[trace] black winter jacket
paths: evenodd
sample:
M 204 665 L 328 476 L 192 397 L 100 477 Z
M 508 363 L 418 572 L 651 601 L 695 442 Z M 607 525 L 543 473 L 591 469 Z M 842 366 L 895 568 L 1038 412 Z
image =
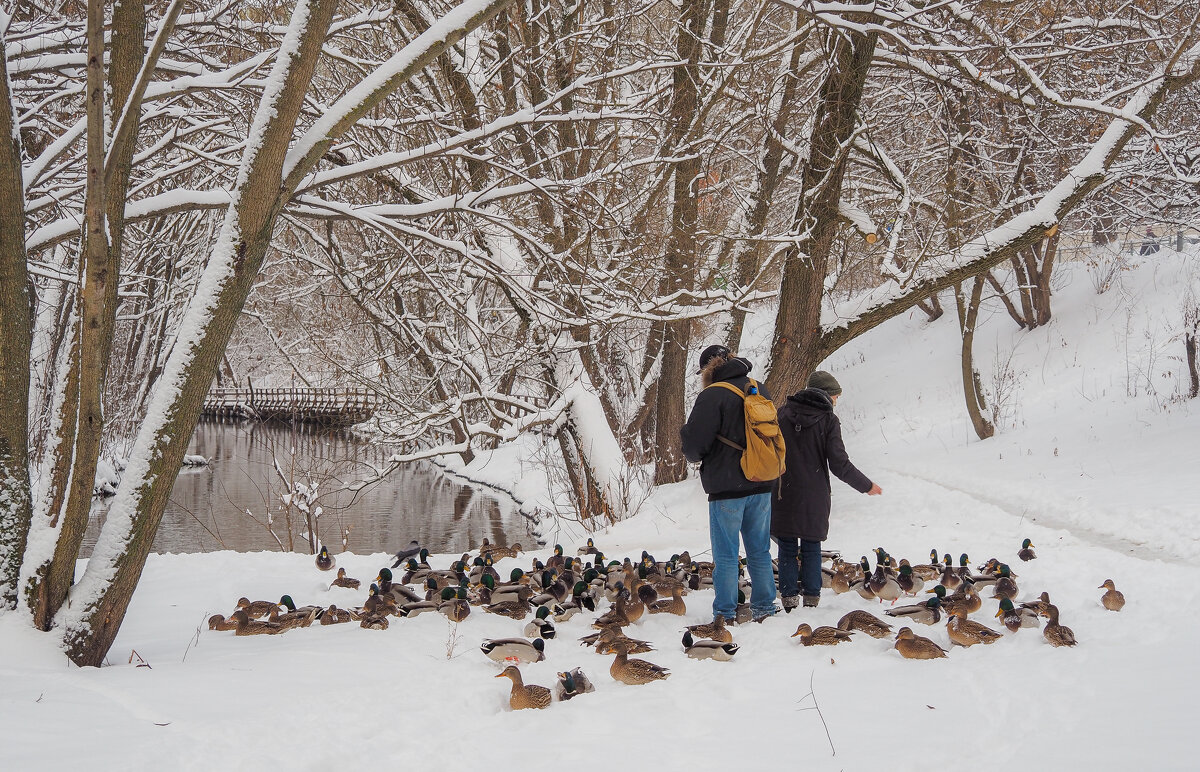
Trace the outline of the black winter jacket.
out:
M 745 477 L 740 466 L 741 452 L 717 439 L 718 433 L 744 448 L 746 440 L 745 433 L 744 400 L 725 387 L 708 387 L 699 394 L 687 422 L 681 430 L 682 451 L 688 460 L 701 463 L 700 471 L 703 488 L 711 500 L 733 499 L 774 491 L 774 482 L 752 482 Z M 713 372 L 713 384 L 725 380 L 744 392 L 749 380 L 748 374 L 752 366 L 749 361 L 741 358 L 732 358 Z M 760 393 L 770 399 L 766 390 L 760 383 Z
M 821 389 L 809 388 L 790 396 L 779 412 L 779 421 L 786 448 L 786 470 L 780 481 L 780 494 L 772 498 L 772 521 L 771 532 L 773 536 L 819 541 L 827 539 L 831 504 L 830 471 L 845 483 L 862 493 L 869 492 L 874 484 L 850 462 L 842 440 L 840 424 L 829 396 Z

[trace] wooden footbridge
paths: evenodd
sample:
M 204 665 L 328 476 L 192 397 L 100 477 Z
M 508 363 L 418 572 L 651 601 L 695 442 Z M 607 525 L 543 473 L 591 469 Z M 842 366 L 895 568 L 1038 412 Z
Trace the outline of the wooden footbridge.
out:
M 348 426 L 369 420 L 382 401 L 375 392 L 365 389 L 308 388 L 252 388 L 248 389 L 212 389 L 205 399 L 202 416 L 221 419 L 278 420 L 294 423 L 313 423 L 335 426 Z

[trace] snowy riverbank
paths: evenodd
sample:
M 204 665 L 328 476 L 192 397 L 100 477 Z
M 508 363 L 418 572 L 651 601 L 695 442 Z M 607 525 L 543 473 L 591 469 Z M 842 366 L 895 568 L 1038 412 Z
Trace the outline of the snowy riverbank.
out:
M 358 605 L 365 593 L 334 588 L 307 556 L 272 553 L 152 556 L 105 669 L 77 670 L 17 613 L 0 615 L 0 726 L 4 727 L 6 767 L 17 769 L 254 769 L 262 767 L 363 769 L 404 762 L 432 770 L 482 764 L 498 770 L 566 764 L 581 771 L 633 764 L 672 770 L 696 767 L 917 770 L 945 763 L 975 769 L 1192 769 L 1193 690 L 1200 681 L 1198 527 L 1200 404 L 1171 399 L 1183 344 L 1167 340 L 1187 264 L 1166 254 L 1123 277 L 1123 286 L 1098 297 L 1080 274 L 1056 298 L 1054 323 L 1031 333 L 1016 332 L 1002 311 L 984 320 L 976 354 L 986 379 L 1011 350 L 1016 379 L 1000 434 L 983 444 L 970 438 L 959 391 L 955 321 L 897 320 L 860 340 L 828 362 L 847 390 L 839 407 L 851 456 L 886 492 L 866 498 L 834 482 L 834 522 L 827 545 L 855 558 L 882 544 L 894 555 L 923 562 L 930 549 L 1012 562 L 1024 600 L 1048 590 L 1081 643 L 1075 649 L 1054 649 L 1033 629 L 928 662 L 902 660 L 887 641 L 862 637 L 835 648 L 804 648 L 790 636 L 800 621 L 831 625 L 849 609 L 882 610 L 852 593 L 823 596 L 821 606 L 734 630 L 741 650 L 731 663 L 689 661 L 678 644 L 682 627 L 711 618 L 709 590 L 687 595 L 687 617 L 644 617 L 630 633 L 657 645 L 644 658 L 673 669 L 669 680 L 635 688 L 618 684 L 606 672 L 611 659 L 577 645 L 590 620 L 582 615 L 560 625 L 543 663 L 522 667 L 527 682 L 551 685 L 556 672 L 579 666 L 596 682 L 597 691 L 543 711 L 509 712 L 508 683 L 477 649 L 483 638 L 519 635 L 523 624 L 476 610 L 456 629 L 435 613 L 397 620 L 384 632 L 344 624 L 247 639 L 205 628 L 207 615 L 230 612 L 239 595 L 272 600 L 287 592 L 299 603 Z M 609 557 L 708 550 L 706 504 L 696 480 L 658 489 L 637 517 L 594 535 Z M 541 471 L 496 457 L 487 468 L 536 500 Z M 337 561 L 351 576 L 370 581 L 388 556 L 341 554 Z M 1111 577 L 1129 601 L 1120 614 L 1104 610 L 1097 585 Z M 584 540 L 567 526 L 546 535 L 573 551 Z M 1038 560 L 1021 564 L 1015 553 L 1026 536 L 1037 546 Z M 945 626 L 917 629 L 948 648 Z M 529 553 L 498 564 L 502 573 L 529 562 Z M 993 623 L 994 600 L 986 599 L 977 621 Z M 431 558 L 441 568 L 455 556 Z

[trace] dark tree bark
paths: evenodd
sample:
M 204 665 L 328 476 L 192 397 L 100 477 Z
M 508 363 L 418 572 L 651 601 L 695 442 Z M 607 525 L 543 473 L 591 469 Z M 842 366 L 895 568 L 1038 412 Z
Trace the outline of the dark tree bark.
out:
M 0 607 L 14 608 L 17 602 L 19 575 L 27 541 L 32 512 L 29 470 L 28 409 L 32 323 L 31 299 L 23 238 L 11 235 L 25 233 L 20 133 L 15 123 L 2 35 L 0 37 L 0 232 L 6 236 L 0 239 Z
M 683 150 L 682 144 L 693 124 L 698 102 L 702 42 L 709 6 L 702 0 L 684 0 L 678 16 L 676 57 L 679 64 L 673 68 L 672 97 L 670 110 L 668 143 L 683 157 L 675 163 L 671 223 L 664 263 L 664 276 L 659 288 L 661 296 L 694 288 L 697 268 L 696 228 L 698 216 L 698 181 L 702 160 L 694 150 Z M 656 396 L 655 446 L 658 452 L 655 465 L 655 485 L 681 481 L 687 477 L 687 465 L 680 449 L 680 433 L 685 419 L 684 388 L 687 377 L 687 358 L 691 335 L 691 320 L 670 320 L 664 325 L 659 386 Z
M 828 273 L 830 253 L 839 222 L 839 208 L 849 140 L 855 128 L 864 85 L 876 45 L 877 33 L 839 30 L 833 34 L 829 71 L 822 84 L 808 159 L 803 167 L 801 195 L 791 225 L 797 241 L 785 251 L 779 308 L 771 354 L 771 368 L 767 385 L 778 403 L 798 389 L 825 355 L 820 344 L 824 282 Z

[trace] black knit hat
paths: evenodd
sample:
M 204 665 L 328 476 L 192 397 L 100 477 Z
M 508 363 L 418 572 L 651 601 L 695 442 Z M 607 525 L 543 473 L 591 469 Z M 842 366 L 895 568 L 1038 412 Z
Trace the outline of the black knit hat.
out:
M 707 364 L 713 359 L 718 357 L 726 359 L 729 359 L 731 354 L 729 348 L 723 345 L 715 344 L 717 345 L 711 345 L 704 349 L 699 358 L 699 369 L 697 373 L 702 372 Z
M 822 390 L 832 397 L 842 393 L 842 388 L 834 376 L 826 371 L 816 371 L 809 376 L 807 383 L 807 388 L 816 388 Z

